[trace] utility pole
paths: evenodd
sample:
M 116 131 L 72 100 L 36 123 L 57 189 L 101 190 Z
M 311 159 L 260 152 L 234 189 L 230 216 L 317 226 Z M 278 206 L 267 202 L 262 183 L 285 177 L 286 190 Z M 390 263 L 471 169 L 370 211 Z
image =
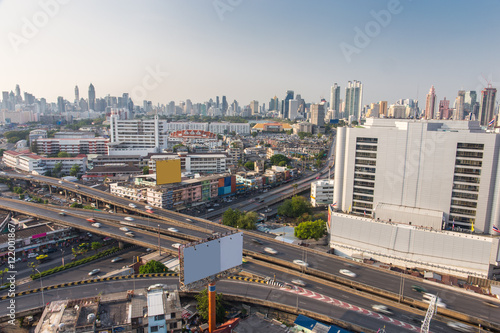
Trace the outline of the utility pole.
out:
M 159 254 L 161 257 L 161 252 L 160 237 L 160 226 L 158 223 L 158 242 Z

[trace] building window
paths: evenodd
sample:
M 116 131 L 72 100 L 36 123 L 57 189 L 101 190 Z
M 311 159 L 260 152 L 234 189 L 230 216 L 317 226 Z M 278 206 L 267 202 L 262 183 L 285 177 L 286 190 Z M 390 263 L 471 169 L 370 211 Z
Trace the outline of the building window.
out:
M 472 183 L 479 184 L 480 180 L 480 179 L 476 177 L 458 176 L 454 176 L 454 181 L 459 182 Z
M 374 183 L 370 182 L 360 181 L 354 181 L 354 185 L 357 186 L 361 186 L 365 187 L 374 188 Z
M 377 146 L 362 145 L 358 144 L 360 145 L 356 145 L 356 150 L 360 150 L 373 151 L 377 151 Z
M 361 143 L 370 143 L 377 144 L 378 142 L 378 138 L 370 138 L 358 137 L 356 140 L 356 142 Z
M 151 326 L 151 330 L 149 331 L 154 332 L 158 332 L 159 330 L 158 326 Z
M 474 216 L 476 215 L 476 211 L 475 210 L 465 209 L 455 208 L 451 208 L 450 210 L 450 214 L 458 214 L 463 215 Z
M 461 151 L 457 151 L 456 156 L 459 157 L 476 158 L 483 158 L 483 153 L 481 152 L 477 152 Z
M 171 312 L 171 318 L 170 316 L 171 319 L 176 318 L 176 314 L 174 311 L 172 314 Z
M 368 175 L 355 173 L 354 176 L 355 179 L 370 180 L 374 181 L 375 179 L 375 175 Z
M 154 316 L 154 321 L 158 321 L 163 320 L 165 319 L 165 315 L 163 313 L 162 315 L 158 315 Z
M 470 193 L 456 192 L 452 192 L 452 198 L 460 198 L 464 199 L 477 200 L 478 198 L 478 194 Z
M 364 167 L 356 166 L 355 168 L 355 172 L 373 173 L 375 173 L 376 169 L 377 168 Z
M 366 158 L 376 158 L 377 156 L 377 154 L 375 153 L 363 152 L 357 151 L 355 156 L 357 157 Z
M 463 160 L 461 160 L 457 159 L 456 161 L 456 165 L 472 166 L 481 167 L 482 165 L 482 161 Z
M 453 184 L 453 190 L 460 190 L 467 191 L 478 192 L 479 190 L 479 186 L 468 185 L 458 184 Z
M 457 168 L 459 167 L 455 168 L 455 174 L 463 174 L 480 175 L 481 173 L 481 169 L 471 168 Z
M 452 199 L 451 204 L 455 206 L 460 206 L 473 208 L 477 208 L 477 202 L 466 201 L 454 200 L 453 200 Z
M 366 160 L 356 159 L 355 162 L 355 164 L 360 165 L 370 165 L 374 166 L 376 165 L 376 161 L 370 160 Z
M 367 189 L 363 189 L 354 187 L 353 189 L 353 193 L 364 194 L 372 195 L 374 194 L 374 190 Z
M 170 323 L 169 325 L 169 329 L 176 329 L 177 327 L 177 322 L 173 322 L 175 323 Z
M 483 150 L 484 148 L 484 144 L 463 143 L 457 143 L 457 149 L 464 149 L 479 150 Z

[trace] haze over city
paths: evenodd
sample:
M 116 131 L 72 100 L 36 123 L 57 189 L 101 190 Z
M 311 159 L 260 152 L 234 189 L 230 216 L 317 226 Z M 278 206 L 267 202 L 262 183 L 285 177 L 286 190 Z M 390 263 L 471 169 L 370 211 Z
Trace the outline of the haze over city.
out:
M 143 98 L 159 104 L 190 99 L 199 103 L 222 94 L 245 105 L 254 99 L 267 104 L 274 94 L 283 99 L 286 90 L 291 89 L 310 102 L 319 102 L 321 98 L 329 99 L 329 89 L 336 81 L 344 92 L 347 81 L 358 80 L 364 84 L 363 105 L 385 99 L 391 103 L 400 98 L 418 99 L 422 107 L 431 84 L 435 86 L 437 97 L 453 100 L 460 89 L 481 91 L 491 81 L 495 87 L 500 80 L 500 69 L 498 65 L 499 44 L 494 42 L 494 33 L 500 30 L 497 14 L 500 4 L 495 1 L 472 2 L 390 1 L 374 3 L 370 1 L 352 2 L 330 1 L 303 2 L 277 1 L 145 1 L 6 1 L 0 1 L 0 28 L 2 32 L 0 60 L 3 70 L 0 79 L 0 90 L 14 90 L 16 84 L 38 97 L 54 102 L 60 96 L 72 101 L 75 84 L 85 89 L 93 82 L 97 96 L 118 95 L 128 91 L 134 99 L 133 89 L 144 86 L 144 78 L 152 71 L 160 74 L 136 103 L 141 103 Z

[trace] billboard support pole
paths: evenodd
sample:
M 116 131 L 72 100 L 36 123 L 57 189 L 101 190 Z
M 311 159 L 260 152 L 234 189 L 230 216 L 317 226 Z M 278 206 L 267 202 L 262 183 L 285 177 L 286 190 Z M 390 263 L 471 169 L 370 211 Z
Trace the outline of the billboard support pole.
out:
M 215 331 L 216 329 L 216 290 L 215 281 L 208 284 L 208 311 L 209 317 L 208 315 L 209 323 L 209 332 L 211 333 Z

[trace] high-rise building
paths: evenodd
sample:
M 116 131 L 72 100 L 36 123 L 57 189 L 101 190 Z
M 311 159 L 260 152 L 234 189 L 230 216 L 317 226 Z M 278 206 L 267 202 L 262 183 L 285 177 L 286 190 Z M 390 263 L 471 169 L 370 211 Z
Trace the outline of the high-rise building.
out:
M 80 98 L 79 97 L 79 89 L 77 85 L 75 87 L 75 96 L 74 103 L 76 104 L 78 103 Z
M 123 105 L 120 107 L 124 108 L 127 108 L 129 103 L 129 94 L 127 93 L 123 93 L 122 96 L 122 101 Z
M 259 105 L 258 101 L 254 100 L 250 102 L 250 104 L 251 114 L 254 115 L 259 113 Z
M 294 98 L 294 91 L 290 90 L 287 90 L 285 99 L 282 102 L 282 118 L 287 119 L 289 119 L 289 100 L 295 99 Z
M 464 105 L 465 91 L 463 90 L 459 90 L 458 93 L 458 95 L 455 101 L 455 110 L 453 118 L 455 120 L 463 120 L 464 118 Z
M 57 99 L 57 101 L 58 113 L 61 114 L 64 112 L 65 112 L 65 107 L 64 98 L 61 96 L 60 95 Z
M 379 114 L 382 115 L 387 116 L 387 108 L 388 102 L 386 101 L 380 101 L 379 104 Z
M 333 119 L 337 119 L 339 118 L 340 106 L 340 86 L 338 86 L 336 82 L 331 88 L 330 101 L 330 109 L 334 111 L 333 114 Z
M 88 109 L 91 110 L 96 110 L 95 101 L 95 89 L 93 85 L 92 86 L 92 82 L 89 87 L 88 94 Z
M 279 98 L 278 100 L 277 96 L 273 96 L 275 97 L 271 99 L 269 105 L 269 111 L 278 110 L 279 110 Z
M 346 88 L 345 109 L 344 108 L 345 117 L 349 119 L 351 115 L 356 120 L 360 118 L 362 107 L 362 102 L 363 86 L 360 81 L 353 80 L 353 82 L 349 81 Z
M 219 108 L 220 107 L 219 102 L 219 96 L 216 96 L 216 107 Z
M 465 116 L 466 116 L 471 113 L 475 116 L 477 117 L 478 116 L 477 112 L 478 110 L 477 95 L 476 91 L 468 91 L 465 93 L 464 102 L 464 112 Z
M 226 97 L 227 96 L 222 96 L 222 110 L 223 114 L 226 114 L 228 110 L 228 103 Z
M 497 88 L 492 88 L 490 84 L 490 86 L 484 89 L 481 94 L 480 118 L 480 122 L 482 126 L 489 126 L 490 121 L 494 119 L 495 104 Z
M 327 103 L 321 102 L 323 103 L 315 104 L 311 104 L 310 111 L 311 109 L 311 123 L 318 126 L 324 126 L 325 110 L 325 104 Z
M 435 115 L 435 105 L 436 97 L 435 90 L 434 86 L 431 86 L 429 93 L 427 95 L 426 102 L 425 115 L 425 119 L 434 119 Z
M 16 103 L 21 103 L 22 101 L 21 91 L 20 88 L 19 84 L 16 84 L 15 93 L 16 93 L 15 98 L 16 96 Z
M 445 96 L 444 99 L 439 101 L 439 119 L 443 119 L 446 120 L 450 118 L 450 112 L 449 105 L 450 101 L 445 99 L 447 98 Z
M 295 99 L 291 99 L 293 100 L 289 100 L 289 118 L 287 119 L 294 120 L 297 118 L 300 107 L 299 100 Z M 297 96 L 299 96 L 298 94 Z

